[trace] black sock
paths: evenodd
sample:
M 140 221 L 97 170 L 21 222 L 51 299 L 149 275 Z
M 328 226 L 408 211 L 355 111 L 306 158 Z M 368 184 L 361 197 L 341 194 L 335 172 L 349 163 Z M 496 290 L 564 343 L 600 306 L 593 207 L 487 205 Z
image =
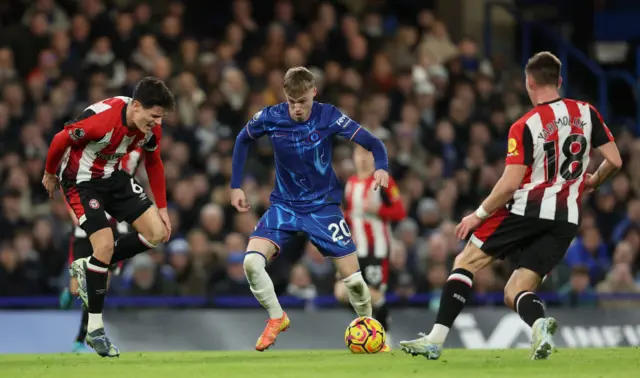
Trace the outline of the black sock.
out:
M 89 306 L 88 313 L 102 313 L 107 289 L 108 271 L 108 265 L 98 260 L 95 256 L 91 256 L 87 264 L 86 275 L 86 280 Z
M 83 310 L 82 313 L 82 317 L 79 331 L 77 335 L 76 340 L 78 342 L 84 343 L 86 338 L 87 333 L 88 317 L 89 314 L 87 310 Z
M 461 268 L 453 270 L 448 279 L 443 289 L 440 300 L 440 306 L 436 318 L 436 324 L 440 324 L 450 328 L 464 307 L 472 292 L 473 273 Z
M 382 326 L 385 330 L 385 331 L 389 331 L 390 323 L 390 319 L 388 306 L 385 300 L 381 305 L 373 307 L 373 318 L 379 321 Z
M 522 291 L 515 296 L 514 303 L 514 309 L 520 316 L 522 320 L 530 326 L 533 326 L 536 320 L 545 317 L 545 309 L 542 300 L 534 293 L 527 291 Z
M 131 232 L 118 239 L 115 243 L 114 252 L 111 261 L 111 265 L 116 263 L 133 257 L 138 254 L 146 251 L 152 248 L 141 240 L 141 236 L 136 232 Z

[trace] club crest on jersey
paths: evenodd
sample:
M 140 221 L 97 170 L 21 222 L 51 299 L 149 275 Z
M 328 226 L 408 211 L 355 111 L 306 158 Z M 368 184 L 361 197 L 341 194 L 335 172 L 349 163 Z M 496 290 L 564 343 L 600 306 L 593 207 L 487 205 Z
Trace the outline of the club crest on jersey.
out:
M 314 131 L 310 133 L 307 139 L 308 142 L 312 144 L 317 142 L 320 138 L 320 134 L 318 131 Z
M 517 142 L 515 138 L 509 138 L 508 143 L 508 155 L 511 156 L 518 156 L 517 146 Z
M 77 128 L 75 128 L 69 132 L 70 137 L 75 141 L 79 140 L 85 137 L 85 133 L 83 129 Z
M 93 209 L 99 209 L 100 207 L 100 203 L 95 199 L 91 199 L 89 202 L 89 206 Z

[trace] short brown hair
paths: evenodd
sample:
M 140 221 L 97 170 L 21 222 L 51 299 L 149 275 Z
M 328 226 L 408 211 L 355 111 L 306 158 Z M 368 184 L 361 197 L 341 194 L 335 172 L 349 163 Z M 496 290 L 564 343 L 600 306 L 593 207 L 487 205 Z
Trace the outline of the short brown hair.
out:
M 543 52 L 539 52 L 530 58 L 525 68 L 525 72 L 532 77 L 537 85 L 541 86 L 552 85 L 557 86 L 560 80 L 561 62 L 555 55 L 550 52 L 547 51 Z
M 304 67 L 295 67 L 289 69 L 286 73 L 284 79 L 284 91 L 287 96 L 298 98 L 304 95 L 304 93 L 315 87 L 315 76 L 311 71 Z

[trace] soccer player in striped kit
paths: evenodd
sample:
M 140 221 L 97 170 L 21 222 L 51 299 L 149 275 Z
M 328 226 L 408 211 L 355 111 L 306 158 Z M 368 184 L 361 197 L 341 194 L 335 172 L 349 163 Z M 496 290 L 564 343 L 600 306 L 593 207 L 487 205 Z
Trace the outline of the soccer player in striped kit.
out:
M 73 210 L 65 200 L 70 218 L 74 225 L 69 242 L 69 264 L 76 260 L 90 257 L 93 252 L 92 246 L 87 234 L 80 226 L 78 219 Z M 128 173 L 134 178 L 142 161 L 143 153 L 141 148 L 137 148 L 123 157 L 120 163 L 120 169 Z M 71 308 L 73 300 L 73 296 L 78 296 L 79 283 L 76 277 L 71 276 L 69 282 L 69 286 L 64 288 L 60 295 L 59 300 L 60 308 L 66 310 Z M 86 341 L 88 321 L 89 315 L 88 308 L 83 308 L 80 326 L 72 348 L 72 352 L 78 352 L 86 350 L 85 341 Z M 123 222 L 119 222 L 108 214 L 105 213 L 116 237 L 121 237 L 134 230 L 127 223 Z M 109 269 L 109 279 L 112 274 L 118 275 L 123 265 L 123 261 L 111 265 Z
M 389 272 L 389 254 L 391 249 L 392 237 L 390 223 L 400 221 L 406 217 L 406 210 L 400 198 L 398 187 L 393 178 L 389 177 L 388 187 L 375 190 L 375 181 L 373 175 L 375 168 L 373 156 L 370 152 L 357 145 L 354 150 L 353 158 L 357 173 L 347 181 L 345 189 L 346 206 L 345 211 L 345 216 L 356 245 L 358 259 L 363 276 L 370 289 L 373 312 L 373 317 L 379 321 L 388 333 L 390 328 L 390 318 L 385 297 Z M 342 302 L 348 303 L 348 293 L 343 282 L 336 282 L 334 291 L 336 298 Z M 382 351 L 390 351 L 389 341 Z
M 523 321 L 532 327 L 532 344 L 530 359 L 547 359 L 553 350 L 552 337 L 558 327 L 554 318 L 546 317 L 543 302 L 534 292 L 547 274 L 563 259 L 569 245 L 577 234 L 583 193 L 592 191 L 618 171 L 622 164 L 620 154 L 610 131 L 597 110 L 586 102 L 561 98 L 559 92 L 561 84 L 561 61 L 550 52 L 541 52 L 531 58 L 525 67 L 526 87 L 534 108 L 510 127 L 505 171 L 493 190 L 476 211 L 463 219 L 456 229 L 459 238 L 464 239 L 475 229 L 466 247 L 457 257 L 451 274 L 443 290 L 435 324 L 429 334 L 414 340 L 400 342 L 403 350 L 414 355 L 423 355 L 429 359 L 438 359 L 450 328 L 471 295 L 474 274 L 496 260 L 511 256 L 516 256 L 517 267 L 504 288 L 505 304 L 519 314 Z M 587 173 L 590 157 L 596 148 L 603 155 L 604 161 L 594 174 Z

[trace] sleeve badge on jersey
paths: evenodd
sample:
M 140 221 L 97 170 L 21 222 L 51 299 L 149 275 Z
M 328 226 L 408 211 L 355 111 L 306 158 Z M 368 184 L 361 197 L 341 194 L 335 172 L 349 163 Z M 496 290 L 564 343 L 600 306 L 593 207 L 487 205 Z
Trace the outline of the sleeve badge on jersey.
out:
M 390 192 L 392 200 L 394 200 L 394 201 L 398 199 L 400 194 L 397 186 L 393 186 Z
M 517 143 L 516 139 L 512 138 L 509 138 L 508 143 L 508 156 L 518 156 Z
M 85 137 L 85 133 L 83 129 L 77 128 L 76 128 L 68 132 L 70 136 L 74 141 L 77 141 Z
M 347 128 L 346 127 L 349 123 L 351 121 L 349 117 L 348 116 L 343 114 L 340 118 L 336 121 L 338 125 L 339 126 L 343 128 Z

